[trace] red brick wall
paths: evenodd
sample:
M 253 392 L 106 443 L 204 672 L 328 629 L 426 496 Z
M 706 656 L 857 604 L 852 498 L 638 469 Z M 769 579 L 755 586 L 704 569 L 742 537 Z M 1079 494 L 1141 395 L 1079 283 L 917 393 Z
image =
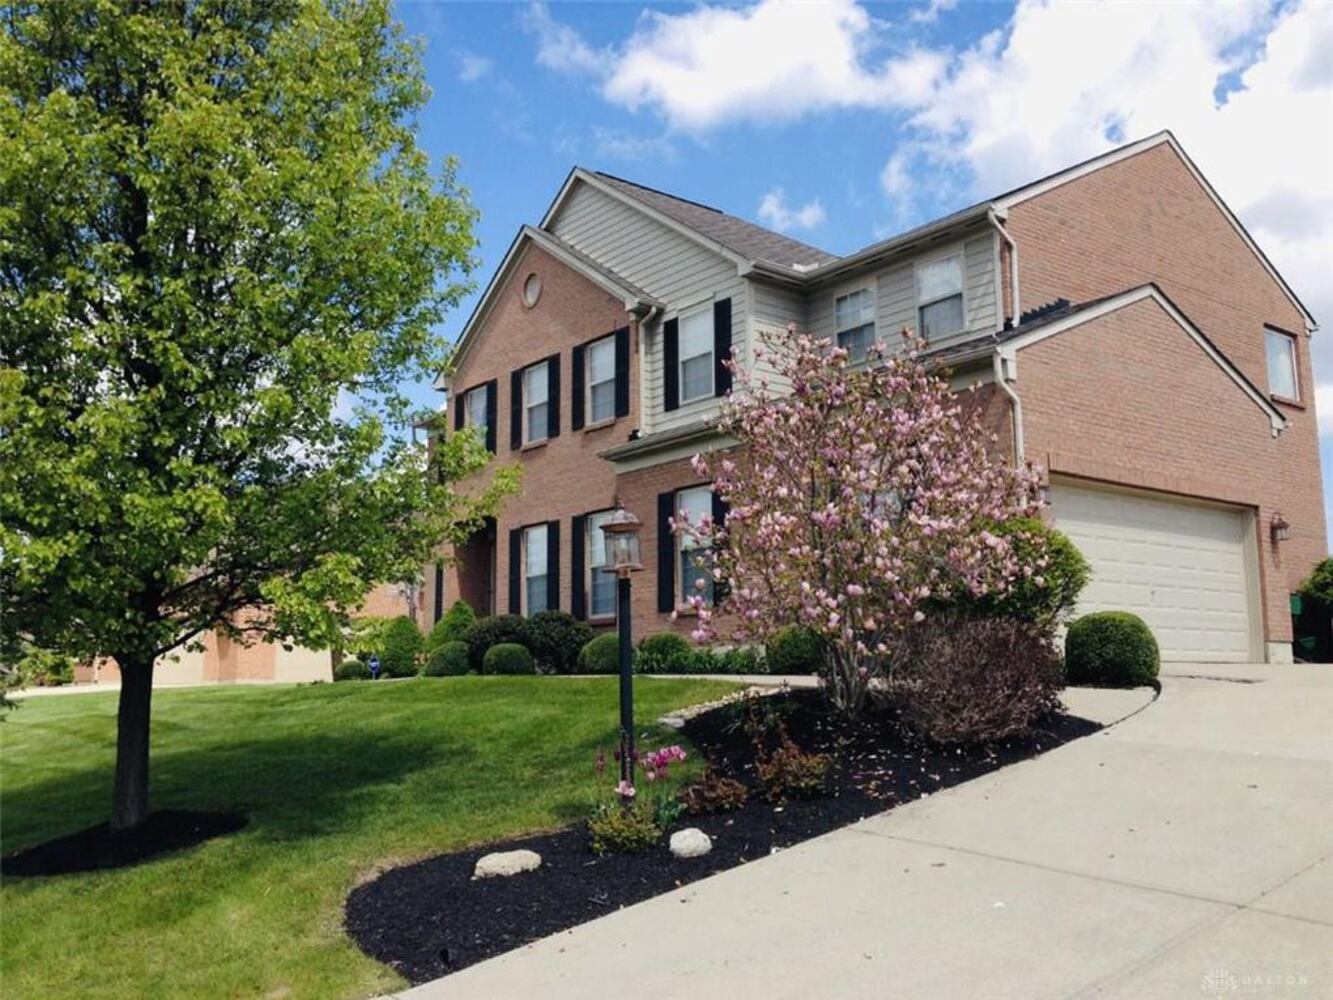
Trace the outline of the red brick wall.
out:
M 561 610 L 570 611 L 571 517 L 614 505 L 616 486 L 613 470 L 597 453 L 626 439 L 638 420 L 638 331 L 622 302 L 534 245 L 528 245 L 508 281 L 498 292 L 496 303 L 452 381 L 461 391 L 493 378 L 497 380 L 497 463 L 518 463 L 523 469 L 522 493 L 505 501 L 497 521 L 495 611 L 508 613 L 509 529 L 541 521 L 560 520 Z M 631 326 L 629 415 L 593 429 L 571 430 L 572 347 L 627 325 Z M 510 372 L 558 352 L 561 357 L 560 435 L 542 444 L 519 451 L 510 450 Z M 434 566 L 426 568 L 422 611 L 428 628 L 434 617 Z M 522 287 L 529 273 L 540 274 L 543 288 L 537 304 L 529 309 L 522 301 Z M 459 596 L 458 566 L 445 565 L 445 609 Z
M 1277 404 L 1291 424 L 1278 441 L 1263 441 L 1256 451 L 1236 440 L 1228 418 L 1231 396 L 1197 398 L 1171 405 L 1173 452 L 1169 457 L 1138 410 L 1124 403 L 1117 408 L 1112 436 L 1121 443 L 1118 456 L 1100 448 L 1098 460 L 1194 485 L 1187 492 L 1226 490 L 1260 505 L 1270 640 L 1289 635 L 1285 596 L 1327 551 L 1312 371 L 1303 317 L 1170 146 L 1163 144 L 1012 207 L 1006 227 L 1017 241 L 1021 301 L 1027 309 L 1059 297 L 1081 302 L 1154 281 L 1261 391 L 1267 392 L 1264 329 L 1266 323 L 1296 333 L 1301 405 Z M 1069 412 L 1047 415 L 1047 425 L 1028 434 L 1049 434 L 1046 447 L 1055 449 L 1060 426 L 1072 437 L 1063 451 L 1074 456 L 1087 446 L 1088 420 L 1104 410 L 1115 369 L 1122 359 L 1154 382 L 1157 407 L 1168 402 L 1177 374 L 1157 350 L 1156 337 L 1171 334 L 1160 318 L 1149 331 L 1119 338 L 1125 353 L 1114 357 L 1085 333 L 1072 339 L 1088 347 L 1089 357 L 1065 359 L 1082 390 L 1063 401 Z M 1292 525 L 1292 539 L 1278 556 L 1268 551 L 1267 517 L 1278 506 Z M 1031 394 L 1041 392 L 1042 365 L 1025 370 L 1022 358 L 1019 375 L 1026 416 Z M 1138 425 L 1145 431 L 1142 442 L 1120 437 L 1126 427 Z M 1053 345 L 1024 357 L 1070 349 Z M 1249 423 L 1263 420 L 1249 403 Z M 1229 400 L 1219 410 L 1215 398 Z
M 1144 300 L 1019 351 L 1016 387 L 1022 399 L 1027 457 L 1055 472 L 1256 507 L 1266 639 L 1280 643 L 1291 640 L 1287 596 L 1324 552 L 1324 529 L 1317 463 L 1312 473 L 1305 455 L 1306 443 L 1290 429 L 1274 439 L 1267 416 L 1155 301 Z M 1280 510 L 1292 525 L 1290 539 L 1274 549 L 1267 529 L 1273 511 Z

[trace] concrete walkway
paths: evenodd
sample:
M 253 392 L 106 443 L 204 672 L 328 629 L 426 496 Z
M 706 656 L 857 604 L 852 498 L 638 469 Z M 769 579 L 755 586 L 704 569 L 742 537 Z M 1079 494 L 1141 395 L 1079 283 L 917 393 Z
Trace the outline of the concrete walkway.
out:
M 638 905 L 401 994 L 403 1000 L 640 997 L 813 998 L 1023 998 L 1333 997 L 1333 667 L 1224 667 L 1211 665 L 1166 672 L 1161 699 L 1102 733 Z M 1120 711 L 1124 693 L 1070 692 L 1075 712 Z

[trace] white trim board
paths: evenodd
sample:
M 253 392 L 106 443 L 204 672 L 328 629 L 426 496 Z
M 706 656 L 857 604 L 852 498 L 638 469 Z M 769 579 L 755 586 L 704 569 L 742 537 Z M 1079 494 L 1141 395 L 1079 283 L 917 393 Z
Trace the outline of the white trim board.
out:
M 1222 214 L 1265 269 L 1304 318 L 1308 332 L 1316 331 L 1319 324 L 1259 247 L 1240 221 L 1189 157 L 1171 132 L 1164 130 L 1136 142 L 1128 144 L 1019 188 L 997 198 L 993 202 L 998 211 L 1005 212 L 1012 206 L 1046 193 L 1056 188 L 1163 144 L 1169 145 Z
M 1146 299 L 1152 299 L 1172 318 L 1267 416 L 1274 436 L 1287 427 L 1287 420 L 1278 408 L 1241 373 L 1226 357 L 1155 285 L 1148 284 L 1117 294 L 1067 316 L 1047 323 L 1026 334 L 1021 333 L 1000 343 L 999 349 L 1003 357 L 1013 359 L 1017 351 Z

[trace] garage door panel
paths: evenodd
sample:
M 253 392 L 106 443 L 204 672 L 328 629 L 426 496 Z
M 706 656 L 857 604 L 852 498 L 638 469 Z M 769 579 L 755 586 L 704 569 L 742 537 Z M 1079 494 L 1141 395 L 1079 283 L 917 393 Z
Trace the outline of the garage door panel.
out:
M 1152 495 L 1058 484 L 1051 489 L 1055 524 L 1069 535 L 1092 566 L 1092 579 L 1080 602 L 1079 613 L 1097 610 L 1125 610 L 1140 615 L 1152 628 L 1166 660 L 1244 661 L 1250 658 L 1251 620 L 1250 581 L 1247 574 L 1245 520 L 1241 511 L 1189 503 Z

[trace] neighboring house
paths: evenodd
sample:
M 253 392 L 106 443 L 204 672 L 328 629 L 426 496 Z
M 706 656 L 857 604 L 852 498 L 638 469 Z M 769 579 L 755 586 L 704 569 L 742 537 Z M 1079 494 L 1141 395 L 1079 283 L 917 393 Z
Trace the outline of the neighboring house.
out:
M 860 352 L 873 339 L 893 342 L 904 327 L 920 331 L 960 384 L 982 383 L 978 401 L 1008 453 L 1046 470 L 1052 516 L 1088 556 L 1094 572 L 1080 610 L 1126 608 L 1149 621 L 1168 660 L 1283 661 L 1291 657 L 1288 595 L 1326 550 L 1308 336 L 1317 328 L 1307 310 L 1168 132 L 1163 132 L 841 258 L 691 201 L 580 168 L 571 173 L 539 226 L 521 229 L 460 337 L 454 372 L 436 384 L 449 392 L 450 427 L 476 426 L 499 458 L 525 466 L 522 495 L 507 502 L 499 519 L 426 574 L 422 606 L 427 626 L 458 596 L 483 613 L 560 608 L 595 623 L 613 622 L 612 583 L 600 571 L 600 521 L 619 502 L 643 519 L 644 572 L 636 577 L 632 622 L 637 636 L 688 624 L 669 620 L 690 590 L 694 569 L 665 524 L 675 512 L 712 510 L 712 494 L 688 466 L 694 452 L 727 446 L 710 424 L 731 382 L 722 358 L 753 366 L 758 340 L 794 324 Z
M 154 671 L 154 684 L 160 685 L 224 683 L 269 681 L 290 683 L 332 679 L 331 653 L 327 650 L 315 650 L 300 646 L 285 648 L 279 643 L 264 641 L 244 645 L 219 632 L 205 634 L 202 651 L 181 650 L 157 660 Z M 367 616 L 390 617 L 409 614 L 409 602 L 401 585 L 384 584 L 368 593 L 358 613 Z M 103 658 L 76 666 L 74 681 L 78 683 L 119 681 L 118 667 L 114 659 Z

